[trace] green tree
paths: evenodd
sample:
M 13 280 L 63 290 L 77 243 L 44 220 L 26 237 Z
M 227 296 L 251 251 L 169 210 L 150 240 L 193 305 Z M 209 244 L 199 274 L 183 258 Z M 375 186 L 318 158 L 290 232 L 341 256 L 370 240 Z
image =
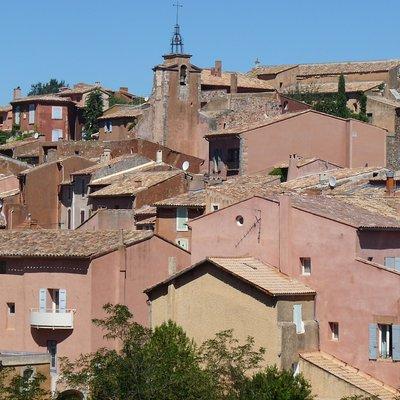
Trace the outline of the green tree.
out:
M 85 122 L 84 123 L 84 139 L 89 140 L 93 138 L 92 135 L 99 131 L 98 118 L 102 115 L 104 103 L 103 104 L 102 92 L 97 89 L 90 92 L 87 98 L 83 114 Z
M 27 96 L 36 95 L 53 94 L 59 92 L 60 88 L 69 86 L 66 84 L 64 80 L 59 81 L 53 78 L 49 80 L 50 81 L 44 83 L 40 82 L 31 85 L 31 88 Z
M 12 368 L 3 368 L 0 372 L 0 400 L 50 400 L 51 396 L 49 392 L 42 388 L 43 383 L 46 379 L 45 376 L 39 373 L 34 374 L 33 369 L 27 368 L 22 375 L 16 374 Z
M 240 389 L 239 400 L 313 400 L 313 396 L 311 391 L 311 387 L 301 374 L 295 375 L 290 371 L 284 370 L 280 370 L 275 366 L 271 366 L 264 371 L 256 374 L 251 378 L 246 380 Z
M 137 96 L 135 97 L 131 100 L 127 100 L 125 97 L 119 96 L 116 94 L 111 94 L 109 98 L 109 106 L 111 107 L 117 104 L 121 104 L 140 105 L 144 103 L 145 103 L 145 99 L 143 97 Z
M 344 118 L 347 118 L 349 115 L 349 111 L 347 107 L 347 98 L 346 93 L 345 80 L 344 75 L 341 74 L 339 78 L 338 84 L 337 103 L 337 116 Z

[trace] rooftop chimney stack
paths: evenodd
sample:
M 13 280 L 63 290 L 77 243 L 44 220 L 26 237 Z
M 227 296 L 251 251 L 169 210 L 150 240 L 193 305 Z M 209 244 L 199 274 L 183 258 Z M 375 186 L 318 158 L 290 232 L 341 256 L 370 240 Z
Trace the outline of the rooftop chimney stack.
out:
M 103 153 L 100 157 L 100 162 L 103 163 L 108 162 L 110 161 L 112 157 L 111 156 L 111 149 L 107 148 L 104 148 Z
M 386 191 L 387 195 L 392 196 L 395 194 L 396 187 L 396 183 L 394 177 L 394 172 L 392 171 L 387 171 L 386 176 Z
M 21 89 L 19 86 L 14 89 L 13 90 L 13 100 L 14 100 L 18 99 L 22 97 L 21 93 Z
M 120 92 L 128 93 L 128 87 L 120 87 Z
M 216 59 L 214 68 L 212 68 L 211 72 L 213 76 L 221 77 L 222 73 L 222 61 Z
M 299 174 L 298 171 L 298 163 L 301 158 L 301 157 L 296 154 L 290 154 L 289 157 L 288 169 L 287 176 L 287 181 L 297 178 Z
M 236 73 L 232 73 L 231 76 L 230 89 L 230 93 L 237 93 L 238 87 L 238 77 Z

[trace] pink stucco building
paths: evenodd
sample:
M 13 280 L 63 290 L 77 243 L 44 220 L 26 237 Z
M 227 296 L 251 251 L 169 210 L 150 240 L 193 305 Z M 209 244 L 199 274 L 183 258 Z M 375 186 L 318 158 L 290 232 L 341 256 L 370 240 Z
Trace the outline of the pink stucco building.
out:
M 400 277 L 400 247 L 398 243 L 398 233 L 400 222 L 388 200 L 370 200 L 370 209 L 360 200 L 348 201 L 338 197 L 303 195 L 278 195 L 271 192 L 270 196 L 251 198 L 191 221 L 192 237 L 192 265 L 208 257 L 233 257 L 250 256 L 277 267 L 281 272 L 310 286 L 316 291 L 315 317 L 319 325 L 319 350 L 330 354 L 360 370 L 394 387 L 400 386 L 400 315 L 398 306 Z

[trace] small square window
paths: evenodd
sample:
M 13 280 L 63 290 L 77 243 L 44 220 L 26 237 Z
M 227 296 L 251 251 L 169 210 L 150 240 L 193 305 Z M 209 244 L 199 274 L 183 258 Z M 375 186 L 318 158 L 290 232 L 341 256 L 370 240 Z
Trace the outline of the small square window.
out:
M 218 211 L 220 206 L 219 205 L 218 203 L 213 203 L 211 206 L 213 212 L 216 211 Z
M 307 257 L 304 257 L 300 258 L 301 269 L 302 271 L 302 275 L 311 275 L 311 258 Z
M 329 322 L 330 329 L 331 333 L 331 340 L 338 341 L 339 339 L 339 326 L 338 322 Z
M 5 261 L 0 261 L 0 274 L 6 274 L 7 272 L 7 266 Z
M 14 315 L 15 313 L 15 303 L 7 303 L 8 314 L 10 315 Z

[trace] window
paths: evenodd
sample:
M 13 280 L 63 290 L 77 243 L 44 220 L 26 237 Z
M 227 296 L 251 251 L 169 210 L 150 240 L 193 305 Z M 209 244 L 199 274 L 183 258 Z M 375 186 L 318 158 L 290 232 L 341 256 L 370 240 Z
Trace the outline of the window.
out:
M 187 67 L 184 65 L 183 64 L 180 68 L 180 85 L 184 86 L 187 85 Z
M 384 323 L 386 324 L 369 324 L 369 360 L 376 360 L 379 358 L 386 359 L 390 359 L 390 358 L 394 361 L 400 361 L 400 325 L 395 325 Z
M 188 243 L 188 239 L 184 238 L 179 238 L 175 240 L 177 245 L 185 250 L 188 250 L 189 245 Z
M 7 303 L 7 308 L 9 316 L 10 315 L 15 315 L 15 303 L 11 302 L 13 303 Z
M 35 374 L 35 373 L 34 369 L 30 366 L 28 366 L 22 371 L 22 375 L 25 381 L 30 381 L 34 378 Z
M 5 261 L 0 261 L 0 274 L 6 274 L 7 272 L 7 266 Z
M 282 88 L 283 86 L 283 82 L 279 82 L 279 88 Z
M 244 222 L 244 220 L 243 216 L 239 215 L 238 215 L 235 220 L 237 225 L 239 226 L 243 226 Z
M 52 141 L 57 141 L 63 138 L 63 130 L 61 129 L 53 129 L 52 132 Z
M 302 319 L 302 305 L 300 304 L 296 304 L 294 305 L 293 306 L 293 321 L 296 326 L 296 333 L 299 334 L 303 333 L 305 332 L 304 327 L 304 323 Z
M 107 132 L 111 133 L 112 131 L 112 121 L 106 121 L 105 124 L 105 132 Z
M 296 362 L 292 364 L 292 371 L 294 376 L 298 375 L 300 372 L 300 366 L 298 362 Z
M 212 205 L 211 203 L 211 208 L 213 212 L 216 211 L 220 210 L 218 209 L 220 208 L 219 203 L 213 203 Z
M 85 180 L 82 179 L 81 182 L 81 196 L 84 197 L 85 195 Z
M 304 258 L 300 258 L 301 267 L 302 271 L 301 270 L 302 275 L 311 275 L 311 258 L 307 257 L 302 257 Z
M 14 114 L 15 116 L 14 121 L 16 125 L 19 125 L 20 123 L 20 108 L 18 105 L 15 109 L 15 113 Z
M 231 170 L 235 170 L 239 169 L 239 148 L 230 148 L 232 149 L 228 149 L 227 164 L 228 169 Z
M 80 223 L 82 224 L 85 220 L 85 212 L 86 211 L 82 210 L 80 212 Z
M 379 357 L 382 358 L 391 358 L 392 354 L 392 327 L 391 325 L 383 324 L 378 324 L 378 345 Z
M 178 207 L 176 210 L 176 230 L 179 231 L 188 231 L 188 224 L 187 226 L 188 218 L 188 209 L 184 207 Z
M 213 164 L 213 172 L 216 173 L 220 172 L 220 169 L 222 157 L 222 151 L 219 149 L 214 149 L 212 158 Z
M 63 111 L 61 106 L 52 106 L 52 119 L 55 120 L 62 120 L 62 111 Z
M 373 114 L 371 113 L 367 113 L 367 118 L 369 123 L 372 123 L 373 121 Z
M 29 124 L 34 124 L 35 122 L 35 106 L 34 104 L 30 104 L 29 107 L 29 120 L 28 118 Z
M 384 260 L 384 266 L 390 269 L 394 269 L 398 271 L 400 271 L 400 257 L 385 257 Z
M 331 340 L 336 341 L 340 340 L 339 339 L 339 326 L 338 322 L 329 322 L 330 329 L 331 333 Z

